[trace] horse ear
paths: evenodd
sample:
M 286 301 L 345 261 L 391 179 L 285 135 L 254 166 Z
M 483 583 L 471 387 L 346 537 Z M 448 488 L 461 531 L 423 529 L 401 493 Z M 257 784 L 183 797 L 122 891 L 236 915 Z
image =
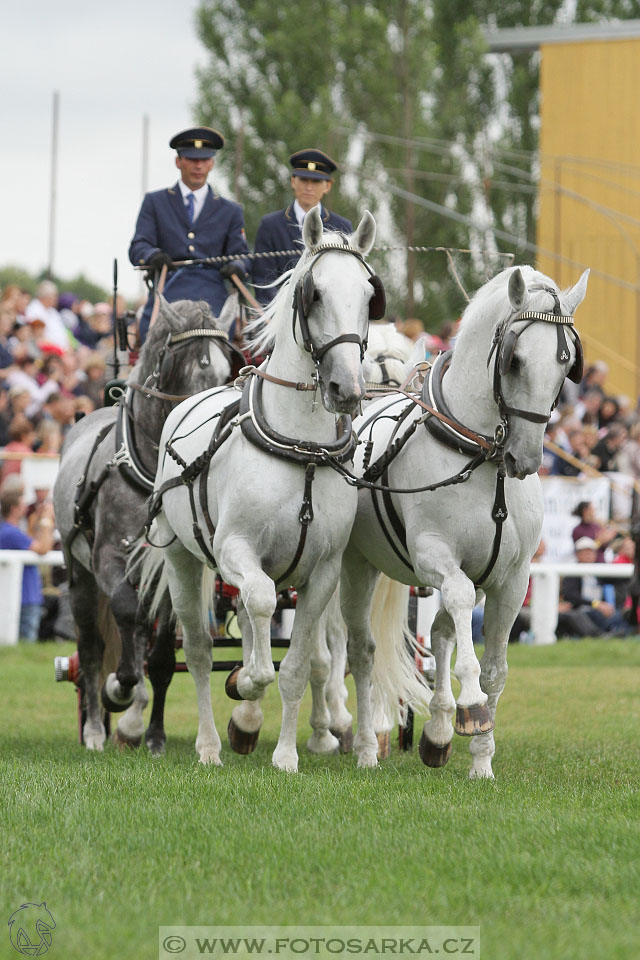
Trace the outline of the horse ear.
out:
M 526 294 L 526 285 L 521 270 L 517 267 L 511 274 L 508 285 L 508 293 L 509 299 L 515 311 L 520 311 L 524 302 Z
M 323 229 L 320 210 L 320 206 L 317 205 L 308 211 L 304 219 L 302 231 L 302 238 L 307 248 L 313 248 L 318 245 L 322 237 Z
M 574 287 L 570 288 L 564 296 L 569 307 L 569 312 L 572 316 L 575 311 L 585 297 L 590 270 L 586 269 Z
M 167 320 L 170 326 L 174 325 L 181 329 L 182 323 L 182 319 L 180 315 L 170 303 L 166 299 L 162 294 L 158 293 L 158 295 L 160 302 L 160 311 Z
M 219 316 L 216 320 L 216 327 L 221 330 L 228 332 L 232 323 L 236 320 L 239 315 L 240 310 L 239 305 L 239 297 L 237 291 L 233 291 L 226 299 Z
M 374 244 L 376 232 L 376 223 L 374 218 L 368 210 L 365 210 L 361 220 L 354 235 L 355 246 L 363 256 L 367 256 Z

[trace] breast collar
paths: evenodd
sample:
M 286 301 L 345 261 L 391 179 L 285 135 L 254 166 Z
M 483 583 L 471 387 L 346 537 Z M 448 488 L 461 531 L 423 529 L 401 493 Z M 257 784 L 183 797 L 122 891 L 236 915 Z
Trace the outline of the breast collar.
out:
M 424 402 L 443 414 L 453 423 L 452 427 L 432 416 L 425 419 L 425 427 L 433 437 L 452 449 L 466 456 L 473 456 L 481 452 L 482 447 L 459 431 L 456 426 L 466 431 L 465 427 L 450 411 L 444 399 L 442 388 L 442 380 L 451 362 L 453 351 L 449 350 L 439 354 L 425 376 L 422 391 L 422 398 Z M 495 443 L 495 436 L 479 434 L 481 438 L 491 445 Z

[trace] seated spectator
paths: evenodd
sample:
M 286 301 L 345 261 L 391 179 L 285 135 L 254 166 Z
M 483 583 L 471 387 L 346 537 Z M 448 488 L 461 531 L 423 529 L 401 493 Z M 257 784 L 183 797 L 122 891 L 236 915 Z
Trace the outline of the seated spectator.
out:
M 44 333 L 46 341 L 59 347 L 63 350 L 69 349 L 71 342 L 68 332 L 57 308 L 58 292 L 56 284 L 51 281 L 45 280 L 38 285 L 35 298 L 29 304 L 26 311 L 27 320 L 40 319 L 44 324 Z
M 40 454 L 59 455 L 62 445 L 62 432 L 58 423 L 53 420 L 43 419 L 40 423 L 36 432 L 35 451 Z
M 81 395 L 74 398 L 74 416 L 76 421 L 82 417 L 91 413 L 97 408 L 90 396 L 85 395 Z
M 93 402 L 95 409 L 103 405 L 104 389 L 106 379 L 106 363 L 104 357 L 100 354 L 92 354 L 85 363 L 84 371 L 87 377 L 79 389 L 80 392 L 90 398 Z
M 9 339 L 15 320 L 12 312 L 0 304 L 0 371 L 5 371 L 12 366 L 14 361 L 13 352 Z
M 31 550 L 43 556 L 53 548 L 54 521 L 52 503 L 42 509 L 40 517 L 34 528 L 33 536 L 29 536 L 21 527 L 25 517 L 26 509 L 22 490 L 5 487 L 0 493 L 0 549 Z M 36 566 L 24 566 L 23 570 L 19 636 L 22 642 L 37 642 L 42 612 L 43 597 L 40 573 Z
M 617 461 L 621 471 L 622 472 L 632 477 L 636 482 L 640 482 L 640 422 L 636 422 L 630 428 L 628 438 L 620 451 L 618 452 Z
M 64 438 L 75 422 L 75 411 L 74 398 L 65 396 L 61 392 L 56 392 L 51 394 L 42 409 L 44 419 L 54 420 L 59 426 Z
M 598 427 L 599 419 L 599 413 L 603 397 L 601 392 L 595 390 L 591 390 L 584 394 L 581 399 L 575 406 L 574 411 L 575 415 L 582 424 L 591 424 Z
M 9 442 L 0 456 L 7 454 L 28 454 L 33 453 L 33 446 L 35 439 L 35 431 L 33 423 L 22 414 L 18 414 L 12 420 L 9 426 Z M 1 479 L 3 480 L 11 473 L 20 473 L 22 463 L 20 458 L 4 459 L 2 464 Z
M 68 330 L 74 331 L 78 321 L 78 316 L 74 310 L 75 305 L 79 302 L 79 298 L 72 292 L 63 292 L 58 296 L 57 308 L 60 314 L 62 320 Z
M 79 342 L 93 350 L 97 347 L 99 341 L 102 335 L 94 326 L 93 322 L 94 312 L 94 306 L 87 301 L 82 301 L 78 308 L 78 317 L 76 325 L 74 329 L 74 335 Z
M 602 400 L 598 414 L 598 425 L 601 431 L 609 427 L 614 422 L 619 420 L 620 407 L 615 397 L 609 396 L 605 396 Z
M 570 431 L 568 435 L 569 447 L 569 452 L 572 457 L 580 461 L 581 464 L 589 464 L 590 451 L 585 439 L 584 434 L 582 429 L 575 429 Z M 577 477 L 584 471 L 581 465 L 572 463 L 559 454 L 555 454 L 551 468 L 551 474 L 556 476 L 573 477 Z
M 597 391 L 603 398 L 605 394 L 604 386 L 608 372 L 608 367 L 605 362 L 600 361 L 588 366 L 586 370 L 580 386 L 580 392 L 583 395 L 591 391 Z
M 620 468 L 618 462 L 618 455 L 626 443 L 628 436 L 627 428 L 621 423 L 613 422 L 608 428 L 605 435 L 598 441 L 591 451 L 593 457 L 597 459 L 596 468 L 602 472 L 618 472 Z
M 583 630 L 590 621 L 590 633 L 577 633 L 578 636 L 598 636 L 606 634 L 626 635 L 630 630 L 622 614 L 615 606 L 615 591 L 612 583 L 608 583 L 590 573 L 583 576 L 565 577 L 561 583 L 559 612 L 565 613 L 573 611 L 582 615 L 581 621 Z M 575 549 L 578 562 L 587 564 L 596 562 L 597 543 L 589 537 L 582 537 L 576 542 Z
M 604 523 L 597 519 L 594 506 L 590 501 L 580 501 L 574 510 L 573 515 L 579 518 L 579 522 L 572 532 L 572 537 L 574 544 L 583 537 L 588 537 L 596 542 L 597 556 L 597 562 L 605 562 L 605 550 L 618 534 L 613 526 Z

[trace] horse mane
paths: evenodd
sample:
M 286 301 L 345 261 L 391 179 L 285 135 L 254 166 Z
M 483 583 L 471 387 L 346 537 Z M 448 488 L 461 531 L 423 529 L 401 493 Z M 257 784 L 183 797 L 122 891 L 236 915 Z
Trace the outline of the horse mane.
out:
M 466 335 L 467 330 L 471 333 L 474 327 L 478 328 L 484 316 L 491 321 L 492 327 L 496 326 L 510 314 L 512 308 L 507 293 L 508 285 L 511 274 L 517 269 L 521 270 L 525 284 L 529 288 L 532 281 L 539 281 L 559 292 L 556 283 L 547 276 L 529 265 L 517 265 L 505 268 L 484 284 L 471 298 L 462 315 L 458 340 Z
M 251 340 L 251 352 L 258 355 L 269 353 L 276 339 L 281 332 L 290 323 L 291 318 L 285 306 L 288 302 L 290 290 L 294 290 L 300 276 L 306 271 L 311 251 L 303 247 L 301 257 L 295 266 L 281 275 L 277 282 L 280 286 L 277 294 L 267 308 L 259 315 L 248 323 L 246 330 L 249 336 L 256 334 Z M 335 245 L 343 240 L 343 234 L 331 231 L 323 233 L 320 243 L 313 249 L 312 257 L 323 247 Z

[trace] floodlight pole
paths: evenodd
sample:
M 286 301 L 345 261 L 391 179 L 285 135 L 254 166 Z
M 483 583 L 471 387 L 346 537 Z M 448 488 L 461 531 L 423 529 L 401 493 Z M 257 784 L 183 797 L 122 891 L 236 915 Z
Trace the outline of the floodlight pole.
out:
M 59 92 L 54 90 L 53 100 L 51 155 L 50 209 L 49 222 L 49 243 L 47 272 L 49 277 L 53 279 L 56 223 L 57 176 L 59 112 Z

